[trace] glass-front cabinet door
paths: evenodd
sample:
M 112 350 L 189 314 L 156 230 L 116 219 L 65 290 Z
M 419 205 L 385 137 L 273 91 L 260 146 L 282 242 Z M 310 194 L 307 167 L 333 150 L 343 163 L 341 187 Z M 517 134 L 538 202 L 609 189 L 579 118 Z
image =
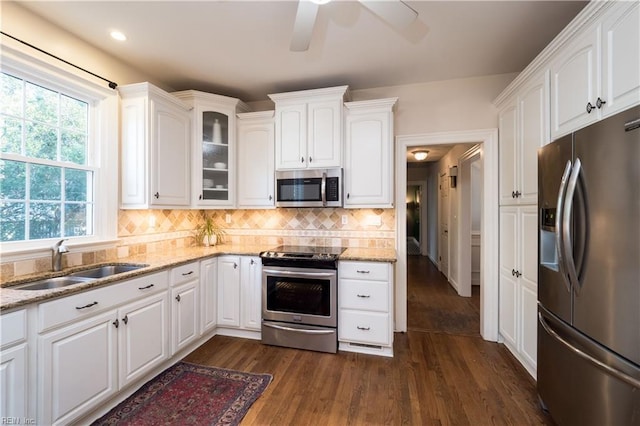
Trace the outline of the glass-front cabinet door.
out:
M 202 111 L 202 156 L 201 181 L 199 186 L 201 189 L 201 201 L 215 200 L 218 201 L 230 201 L 230 160 L 229 137 L 229 116 L 223 113 L 211 111 Z
M 194 124 L 193 138 L 192 177 L 192 207 L 207 208 L 224 208 L 235 207 L 236 197 L 236 113 L 249 111 L 248 106 L 238 99 L 229 97 L 191 90 L 172 93 L 192 108 L 192 120 Z

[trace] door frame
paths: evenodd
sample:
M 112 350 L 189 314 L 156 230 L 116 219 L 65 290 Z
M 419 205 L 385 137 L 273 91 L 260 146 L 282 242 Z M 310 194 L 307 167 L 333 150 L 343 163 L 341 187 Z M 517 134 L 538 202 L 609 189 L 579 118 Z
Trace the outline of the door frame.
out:
M 498 141 L 498 130 L 494 128 L 460 131 L 442 132 L 400 136 L 396 136 L 396 189 L 395 194 L 396 216 L 396 248 L 397 260 L 395 270 L 395 330 L 401 332 L 407 331 L 407 281 L 406 236 L 405 222 L 406 216 L 406 191 L 407 177 L 406 154 L 408 148 L 427 145 L 448 145 L 462 143 L 482 143 L 483 190 L 481 222 L 481 232 L 483 236 L 481 243 L 481 252 L 480 333 L 485 340 L 498 341 L 498 310 L 499 306 L 498 291 L 499 218 Z
M 484 173 L 481 160 L 482 150 L 480 145 L 476 145 L 460 157 L 458 161 L 459 179 L 459 183 L 460 191 L 458 191 L 459 221 L 458 245 L 460 252 L 458 259 L 458 295 L 466 297 L 470 297 L 472 293 L 471 248 L 472 239 L 471 230 L 471 164 L 479 159 L 481 173 Z

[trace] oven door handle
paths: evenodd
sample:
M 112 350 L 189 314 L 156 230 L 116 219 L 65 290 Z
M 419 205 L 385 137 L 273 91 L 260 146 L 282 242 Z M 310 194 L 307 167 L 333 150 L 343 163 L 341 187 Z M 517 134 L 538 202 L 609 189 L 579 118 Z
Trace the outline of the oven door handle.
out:
M 327 206 L 326 188 L 327 174 L 326 172 L 323 172 L 322 176 L 321 187 L 321 196 L 322 206 L 325 207 Z
M 335 271 L 325 272 L 300 272 L 277 270 L 273 269 L 263 268 L 263 274 L 266 274 L 274 276 L 292 276 L 304 278 L 309 277 L 323 277 L 330 278 L 335 276 Z
M 268 323 L 263 321 L 263 326 L 280 330 L 296 332 L 304 334 L 322 335 L 335 333 L 335 329 L 328 330 L 308 329 L 301 329 L 273 324 Z

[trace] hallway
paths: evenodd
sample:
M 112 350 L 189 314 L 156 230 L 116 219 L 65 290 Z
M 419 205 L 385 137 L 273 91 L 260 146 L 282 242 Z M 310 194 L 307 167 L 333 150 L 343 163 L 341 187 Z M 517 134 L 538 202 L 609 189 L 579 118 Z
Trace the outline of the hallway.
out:
M 479 286 L 474 286 L 472 290 L 472 298 L 460 297 L 448 282 L 446 278 L 427 256 L 407 256 L 408 274 L 408 330 L 414 331 L 444 333 L 458 335 L 480 336 L 480 307 Z

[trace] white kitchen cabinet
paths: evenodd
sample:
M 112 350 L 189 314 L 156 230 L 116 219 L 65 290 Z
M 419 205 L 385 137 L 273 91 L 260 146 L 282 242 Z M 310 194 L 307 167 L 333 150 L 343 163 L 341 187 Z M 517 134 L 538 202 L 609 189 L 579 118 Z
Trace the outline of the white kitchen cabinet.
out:
M 275 103 L 275 154 L 277 170 L 342 167 L 342 138 L 343 102 L 347 94 L 347 85 L 329 88 L 274 94 L 268 95 Z
M 42 424 L 68 424 L 118 391 L 117 372 L 117 312 L 113 310 L 86 319 L 41 336 L 38 349 L 39 357 L 38 376 L 39 410 L 38 421 Z
M 29 417 L 29 374 L 29 347 L 27 341 L 27 312 L 25 308 L 17 311 L 4 314 L 0 317 L 1 332 L 0 337 L 0 419 L 14 418 L 24 419 Z
M 217 267 L 218 263 L 217 258 L 209 258 L 200 262 L 200 334 L 205 334 L 216 328 L 217 324 L 217 302 L 218 298 L 217 291 L 217 277 L 218 271 Z
M 537 325 L 537 206 L 506 206 L 500 208 L 500 254 L 499 331 L 506 345 L 523 364 L 530 374 L 535 377 L 536 367 Z
M 240 300 L 241 312 L 241 327 L 250 330 L 261 330 L 261 319 L 262 313 L 261 309 L 262 283 L 262 265 L 260 257 L 254 256 L 243 256 L 241 259 L 241 273 L 240 277 L 241 283 L 241 296 Z
M 173 268 L 170 272 L 172 313 L 171 314 L 172 356 L 194 341 L 199 335 L 199 331 L 198 327 L 200 322 L 198 306 L 199 298 L 200 270 L 200 264 L 196 261 Z
M 238 208 L 275 208 L 275 156 L 274 152 L 275 136 L 274 111 L 237 114 L 238 126 Z
M 640 19 L 640 7 L 637 2 L 611 2 L 600 16 L 582 30 L 555 54 L 550 66 L 551 70 L 551 135 L 554 139 L 586 126 L 600 119 L 640 103 L 640 31 L 638 23 Z
M 83 416 L 128 384 L 142 377 L 169 357 L 169 323 L 167 294 L 168 276 L 167 272 L 159 272 L 63 298 L 41 303 L 38 307 L 38 420 L 43 424 L 68 424 Z
M 549 88 L 548 73 L 545 71 L 532 78 L 518 91 L 517 95 L 504 105 L 499 114 L 499 129 L 500 145 L 499 154 L 500 176 L 500 205 L 519 204 L 537 204 L 537 150 L 549 141 L 548 120 L 548 94 Z
M 393 356 L 393 268 L 391 264 L 384 262 L 370 262 L 340 261 L 338 271 L 338 303 L 339 307 L 338 322 L 338 337 L 340 350 L 388 356 Z
M 218 258 L 218 278 L 217 282 L 218 288 L 218 318 L 217 322 L 219 327 L 240 327 L 240 257 L 236 256 L 222 256 Z
M 118 310 L 117 318 L 119 322 L 118 333 L 118 359 L 119 373 L 118 388 L 120 389 L 142 377 L 153 368 L 169 358 L 169 305 L 166 291 L 151 296 L 124 306 Z
M 350 102 L 345 103 L 346 116 L 345 121 L 345 164 L 344 175 L 345 181 L 344 192 L 345 196 L 344 203 L 345 208 L 393 208 L 393 108 L 398 98 L 389 98 L 370 101 Z
M 190 134 L 191 124 L 187 107 L 177 98 L 148 83 L 140 83 L 118 87 L 122 99 L 121 172 L 121 209 L 146 209 L 187 207 L 190 203 Z
M 237 177 L 236 162 L 236 113 L 249 111 L 249 107 L 238 99 L 192 90 L 171 93 L 192 108 L 193 136 L 191 164 L 192 164 L 192 205 L 201 208 L 224 208 L 235 207 L 236 181 Z

